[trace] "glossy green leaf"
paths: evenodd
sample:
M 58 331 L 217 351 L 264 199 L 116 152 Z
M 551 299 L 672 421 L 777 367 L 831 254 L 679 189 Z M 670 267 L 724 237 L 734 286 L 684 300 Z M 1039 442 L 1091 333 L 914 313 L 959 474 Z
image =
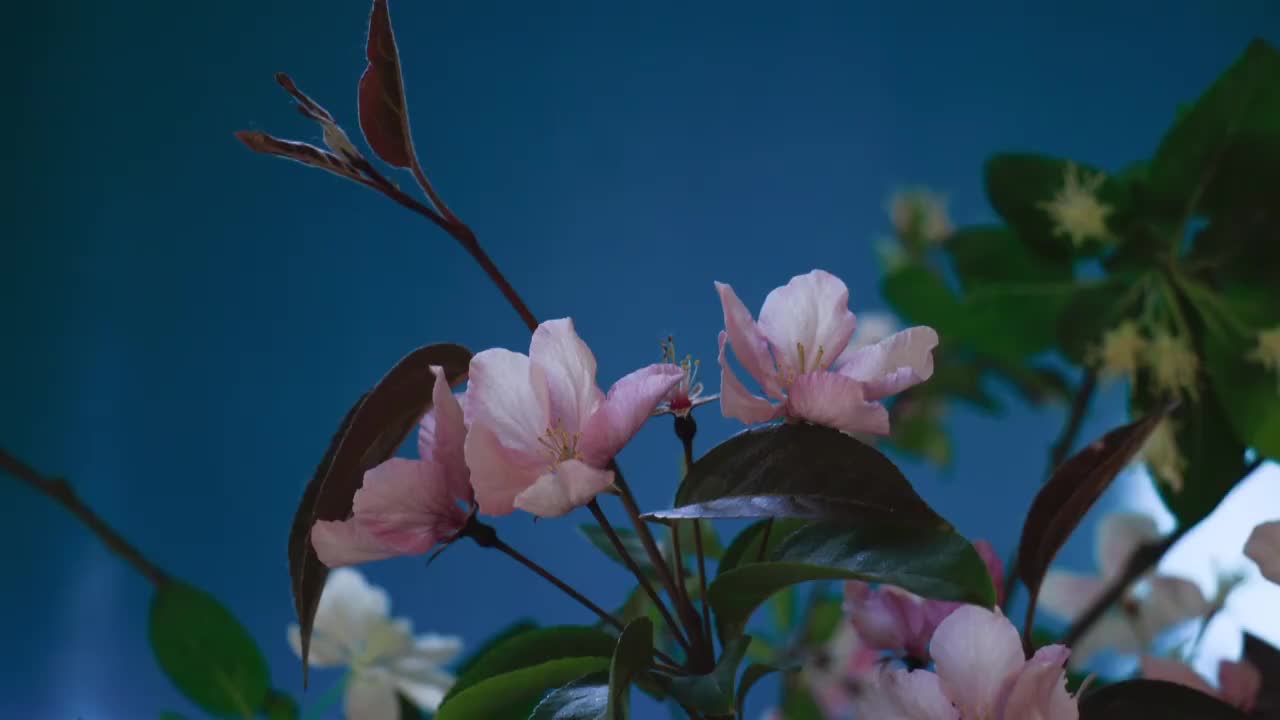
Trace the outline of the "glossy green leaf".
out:
M 1080 720 L 1132 720 L 1136 718 L 1158 718 L 1162 720 L 1247 720 L 1248 715 L 1217 698 L 1180 684 L 1154 680 L 1136 679 L 1113 684 L 1087 694 L 1080 703 Z
M 527 667 L 567 658 L 596 658 L 606 660 L 612 656 L 616 642 L 613 635 L 596 628 L 575 626 L 555 626 L 530 630 L 514 635 L 494 644 L 464 671 L 460 672 L 454 685 L 446 695 L 446 700 L 482 683 L 488 679 Z M 576 677 L 564 680 L 561 684 L 568 682 Z
M 1181 210 L 1196 202 L 1198 210 L 1216 210 L 1258 197 L 1280 183 L 1280 51 L 1258 38 L 1174 124 L 1162 140 L 1150 164 L 1150 175 L 1153 188 L 1166 202 Z
M 654 651 L 653 640 L 653 623 L 647 618 L 640 618 L 628 624 L 620 635 L 611 661 L 608 685 L 606 717 L 610 720 L 627 720 L 630 716 L 629 688 L 634 679 L 650 665 Z
M 1280 370 L 1265 367 L 1254 354 L 1258 348 L 1258 332 L 1280 326 L 1280 300 L 1272 298 L 1270 292 L 1235 286 L 1232 296 L 1209 296 L 1201 300 L 1203 307 L 1198 307 L 1206 328 L 1204 340 L 1205 366 L 1214 392 L 1239 438 L 1262 455 L 1272 459 L 1280 458 Z
M 458 677 L 468 674 L 478 661 L 500 644 L 514 637 L 538 628 L 538 623 L 528 619 L 521 619 L 510 624 L 488 638 L 480 645 L 472 650 L 470 654 L 458 663 L 453 670 L 453 674 Z
M 676 508 L 647 515 L 654 518 L 718 517 L 723 518 L 780 517 L 867 519 L 892 519 L 925 527 L 946 526 L 946 522 L 923 501 L 892 461 L 868 445 L 834 429 L 805 423 L 783 423 L 749 429 L 719 444 L 692 465 L 676 494 Z
M 773 552 L 768 562 L 752 563 L 721 573 L 707 591 L 723 639 L 739 637 L 756 608 L 773 594 L 795 584 L 816 580 L 857 580 L 894 585 L 924 597 L 976 603 L 990 608 L 995 602 L 995 588 L 982 560 L 967 539 L 951 532 L 938 530 L 929 531 L 897 525 L 865 523 L 857 526 L 834 523 L 814 523 L 793 533 Z
M 550 693 L 538 703 L 528 720 L 601 720 L 608 717 L 609 688 L 606 675 L 598 673 L 573 682 Z
M 1064 186 L 1071 160 L 1027 153 L 1001 153 L 989 157 L 984 166 L 984 180 L 988 199 L 993 208 L 1011 227 L 1021 241 L 1040 255 L 1061 260 L 1078 255 L 1093 255 L 1106 246 L 1100 238 L 1091 238 L 1080 248 L 1075 247 L 1068 237 L 1056 233 L 1051 217 L 1042 205 L 1055 197 Z M 1099 187 L 1098 196 L 1102 202 L 1113 207 L 1121 205 L 1120 188 L 1107 177 Z M 1093 178 L 1101 172 L 1098 168 L 1075 162 L 1077 177 Z
M 732 715 L 736 706 L 735 682 L 739 667 L 751 642 L 750 636 L 740 636 L 726 644 L 716 666 L 710 674 L 696 676 L 676 676 L 671 679 L 671 695 L 686 706 L 704 715 L 711 716 Z
M 562 657 L 533 665 L 524 666 L 516 670 L 488 677 L 456 693 L 447 696 L 436 715 L 436 720 L 523 720 L 528 717 L 546 693 L 590 674 L 606 670 L 609 665 L 609 657 Z
M 274 689 L 269 691 L 264 707 L 263 712 L 267 720 L 297 720 L 300 716 L 300 709 L 296 700 L 287 694 Z
M 212 596 L 192 586 L 176 581 L 166 581 L 158 586 L 152 601 L 149 615 L 148 636 L 157 662 L 173 684 L 191 701 L 215 717 L 245 717 L 255 715 L 265 704 L 270 686 L 267 664 L 255 641 L 235 617 Z
M 1140 296 L 1134 289 L 1134 280 L 1127 276 L 1095 284 L 1079 286 L 1073 293 L 1061 312 L 1055 329 L 1058 347 L 1064 355 L 1074 363 L 1083 364 L 1089 361 L 1091 353 L 1100 346 L 1104 334 L 1131 317 Z
M 761 520 L 746 527 L 737 535 L 726 550 L 717 567 L 717 575 L 742 565 L 767 559 L 786 537 L 807 524 L 804 520 L 781 520 Z M 767 544 L 762 552 L 761 544 Z

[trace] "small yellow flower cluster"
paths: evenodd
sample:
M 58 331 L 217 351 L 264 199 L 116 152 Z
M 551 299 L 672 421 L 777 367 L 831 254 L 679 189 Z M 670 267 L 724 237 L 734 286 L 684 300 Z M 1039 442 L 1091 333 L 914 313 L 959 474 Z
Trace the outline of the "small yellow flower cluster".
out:
M 1173 421 L 1166 419 L 1160 423 L 1147 441 L 1142 451 L 1143 459 L 1159 482 L 1166 484 L 1172 492 L 1179 493 L 1183 490 L 1186 461 L 1181 455 L 1176 443 L 1176 430 Z
M 1200 363 L 1198 357 L 1185 338 L 1161 331 L 1148 340 L 1135 322 L 1127 320 L 1104 334 L 1100 345 L 1091 352 L 1089 361 L 1098 368 L 1102 377 L 1121 377 L 1133 381 L 1138 371 L 1144 367 L 1149 368 L 1157 391 L 1162 395 L 1195 399 L 1197 395 L 1197 382 Z
M 1097 198 L 1097 192 L 1106 177 L 1102 172 L 1088 177 L 1075 163 L 1068 163 L 1064 175 L 1063 185 L 1051 199 L 1038 204 L 1049 216 L 1053 224 L 1053 234 L 1068 237 L 1076 248 L 1081 247 L 1090 237 L 1109 242 L 1112 238 L 1106 223 L 1107 217 L 1115 210 Z
M 1267 330 L 1261 331 L 1257 334 L 1257 346 L 1246 356 L 1251 360 L 1260 364 L 1267 369 L 1276 373 L 1277 377 L 1277 392 L 1280 393 L 1280 325 Z
M 945 241 L 954 231 L 947 207 L 947 197 L 925 188 L 908 188 L 894 193 L 889 202 L 889 213 L 898 237 L 907 240 L 922 240 L 925 244 L 938 245 Z

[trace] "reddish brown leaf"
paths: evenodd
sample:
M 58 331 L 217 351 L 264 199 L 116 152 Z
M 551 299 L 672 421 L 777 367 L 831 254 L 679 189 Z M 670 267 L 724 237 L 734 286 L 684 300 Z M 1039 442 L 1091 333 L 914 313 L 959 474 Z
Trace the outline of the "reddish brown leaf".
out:
M 399 55 L 390 19 L 387 0 L 374 0 L 371 14 L 367 45 L 368 64 L 360 80 L 358 96 L 359 123 L 370 146 L 379 157 L 392 166 L 407 168 L 414 163 L 414 151 L 411 138 Z
M 255 152 L 283 157 L 309 166 L 318 168 L 360 181 L 357 171 L 345 161 L 332 153 L 306 143 L 283 140 L 259 131 L 239 131 L 234 134 L 238 139 Z
M 1017 573 L 1027 587 L 1030 597 L 1026 627 L 1031 628 L 1040 587 L 1052 561 L 1085 515 L 1116 477 L 1132 460 L 1159 423 L 1169 414 L 1173 407 L 1165 409 L 1109 432 L 1061 464 L 1036 496 L 1025 519 L 1018 551 Z
M 288 545 L 289 567 L 294 600 L 300 626 L 305 686 L 308 652 L 315 614 L 329 569 L 318 558 L 310 541 L 310 532 L 316 520 L 345 520 L 351 515 L 353 495 L 361 487 L 365 471 L 390 458 L 430 407 L 434 380 L 430 366 L 442 366 L 451 385 L 455 386 L 465 380 L 471 354 L 466 348 L 453 344 L 434 344 L 417 349 L 402 359 L 348 411 L 305 490 L 291 526 Z

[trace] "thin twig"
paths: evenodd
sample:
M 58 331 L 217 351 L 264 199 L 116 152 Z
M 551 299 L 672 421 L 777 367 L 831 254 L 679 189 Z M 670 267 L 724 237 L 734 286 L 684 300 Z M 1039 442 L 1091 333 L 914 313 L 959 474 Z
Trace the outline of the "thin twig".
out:
M 698 578 L 699 582 L 702 632 L 709 646 L 713 644 L 712 625 L 711 627 L 709 600 L 707 592 L 707 577 L 702 532 L 701 519 L 694 518 L 693 523 L 694 540 L 697 559 Z M 676 435 L 682 444 L 685 474 L 694 463 L 693 452 L 693 444 L 697 431 L 697 423 L 691 414 L 675 415 L 673 426 Z
M 592 500 L 587 506 L 598 524 L 610 540 L 612 545 L 627 567 L 637 579 L 641 587 L 655 605 L 670 628 L 674 637 L 687 653 L 691 653 L 691 646 L 681 632 L 681 628 L 649 581 L 648 577 L 641 571 L 636 562 L 627 551 L 617 534 L 596 500 Z
M 157 586 L 167 582 L 169 578 L 159 567 L 142 555 L 140 551 L 121 536 L 77 496 L 70 484 L 63 479 L 46 477 L 30 466 L 4 450 L 0 448 L 0 468 L 62 505 L 84 523 L 109 549 L 129 562 L 145 577 Z
M 674 570 L 677 580 L 676 586 L 682 602 L 691 602 L 687 590 L 683 554 L 679 538 L 680 530 L 679 521 L 672 520 L 670 524 L 671 543 L 673 556 Z

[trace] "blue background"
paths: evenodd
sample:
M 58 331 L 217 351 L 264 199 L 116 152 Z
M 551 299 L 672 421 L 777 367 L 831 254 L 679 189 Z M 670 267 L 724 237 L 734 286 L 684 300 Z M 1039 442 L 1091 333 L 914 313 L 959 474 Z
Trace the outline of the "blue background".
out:
M 213 3 L 24 2 L 10 10 L 3 52 L 12 90 L 2 117 L 10 188 L 2 194 L 5 280 L 0 286 L 0 444 L 44 470 L 70 478 L 89 503 L 163 567 L 217 594 L 260 639 L 278 686 L 300 692 L 300 666 L 283 639 L 292 616 L 284 548 L 288 524 L 304 483 L 348 404 L 411 347 L 435 341 L 525 349 L 528 333 L 479 270 L 443 233 L 379 196 L 324 174 L 246 151 L 230 132 L 250 128 L 318 142 L 318 128 L 297 116 L 271 74 L 284 69 L 356 134 L 353 97 L 363 62 L 367 2 L 235 1 Z M 711 281 L 729 281 L 754 311 L 770 288 L 816 266 L 847 280 L 855 311 L 881 307 L 871 240 L 888 229 L 883 199 L 899 183 L 922 182 L 949 192 L 958 224 L 991 219 L 978 174 L 985 155 L 1000 149 L 1042 150 L 1116 169 L 1151 152 L 1178 104 L 1192 99 L 1258 35 L 1280 38 L 1280 4 L 1263 0 L 1113 3 L 1092 0 L 1068 4 L 911 2 L 893 3 L 408 3 L 393 3 L 419 151 L 446 200 L 474 229 L 540 318 L 572 315 L 599 358 L 602 384 L 658 357 L 658 340 L 669 333 L 712 367 L 720 313 Z M 151 587 L 49 499 L 4 479 L 0 537 L 8 561 L 0 614 L 7 649 L 0 663 L 0 716 L 142 719 L 165 709 L 192 711 L 153 664 L 144 630 Z M 907 464 L 922 493 L 966 534 L 1011 548 L 1064 411 L 1017 409 L 1003 420 L 952 413 L 958 460 L 948 472 Z M 427 572 L 417 560 L 390 561 L 366 569 L 419 628 L 458 633 L 472 643 L 518 616 L 560 623 L 587 619 L 576 607 L 508 561 L 467 544 L 445 553 Z M 608 605 L 621 599 L 630 585 L 623 571 L 592 555 L 573 529 L 583 514 L 537 526 L 519 514 L 497 522 L 507 539 Z M 675 486 L 679 448 L 664 422 L 649 427 L 622 457 L 644 507 L 663 506 Z M 1121 389 L 1110 388 L 1088 421 L 1085 438 L 1121 420 Z M 700 414 L 702 444 L 735 430 L 710 407 Z M 1064 559 L 1088 566 L 1087 536 Z

